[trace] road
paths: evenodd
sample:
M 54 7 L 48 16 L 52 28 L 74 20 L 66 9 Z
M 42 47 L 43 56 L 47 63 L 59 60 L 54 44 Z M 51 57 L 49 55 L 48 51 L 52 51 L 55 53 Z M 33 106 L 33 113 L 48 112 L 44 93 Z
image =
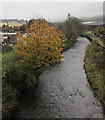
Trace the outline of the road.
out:
M 19 117 L 24 118 L 103 118 L 103 111 L 102 106 L 101 106 L 99 101 L 95 98 L 92 90 L 91 89 L 87 79 L 86 76 L 84 68 L 84 58 L 87 45 L 91 43 L 85 38 L 79 37 L 77 43 L 72 48 L 67 50 L 62 54 L 66 57 L 61 61 L 63 62 L 52 67 L 49 67 L 40 75 L 39 80 L 39 84 L 38 88 L 37 93 L 35 92 L 30 95 L 33 96 L 30 103 L 30 97 L 26 97 L 25 100 L 27 102 L 23 103 L 23 104 L 21 112 L 19 113 Z

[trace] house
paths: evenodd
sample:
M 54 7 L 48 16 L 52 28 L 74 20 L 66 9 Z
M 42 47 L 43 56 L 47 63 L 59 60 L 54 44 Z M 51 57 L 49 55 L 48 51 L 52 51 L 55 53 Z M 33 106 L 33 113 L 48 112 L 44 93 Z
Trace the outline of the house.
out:
M 23 19 L 22 19 L 18 21 L 20 22 L 18 23 L 22 24 L 26 24 L 26 21 Z

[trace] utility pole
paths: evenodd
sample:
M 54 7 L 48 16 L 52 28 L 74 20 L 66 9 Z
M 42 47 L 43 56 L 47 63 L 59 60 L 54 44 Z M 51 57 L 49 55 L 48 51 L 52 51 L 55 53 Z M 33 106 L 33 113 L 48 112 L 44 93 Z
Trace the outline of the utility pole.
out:
M 7 22 L 7 39 L 6 44 L 8 44 L 9 40 L 8 42 L 9 38 L 8 31 L 9 33 L 8 26 L 8 20 Z

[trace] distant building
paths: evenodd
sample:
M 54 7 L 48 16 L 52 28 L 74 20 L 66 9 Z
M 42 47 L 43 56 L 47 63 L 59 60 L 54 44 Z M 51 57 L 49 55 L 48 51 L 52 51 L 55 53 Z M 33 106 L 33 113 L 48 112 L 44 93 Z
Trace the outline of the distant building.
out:
M 105 25 L 102 21 L 98 22 L 100 21 L 96 22 L 98 21 L 94 21 L 90 22 L 83 22 L 81 23 L 87 26 L 88 26 L 88 30 L 92 30 L 98 27 L 105 26 Z
M 22 24 L 26 24 L 26 21 L 23 19 L 22 19 L 18 21 L 20 22 L 18 23 Z
M 0 21 L 3 23 L 7 23 L 8 22 L 9 23 L 14 22 L 22 24 L 26 24 L 26 21 L 24 19 L 18 20 L 20 19 L 1 19 Z

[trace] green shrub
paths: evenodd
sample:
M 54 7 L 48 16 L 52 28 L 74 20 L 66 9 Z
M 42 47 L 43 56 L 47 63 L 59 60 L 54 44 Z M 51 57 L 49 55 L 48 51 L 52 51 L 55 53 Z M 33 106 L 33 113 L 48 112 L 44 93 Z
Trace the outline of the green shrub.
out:
M 82 34 L 84 27 L 81 23 L 81 22 L 78 18 L 74 17 L 71 17 L 69 13 L 68 16 L 66 20 L 64 22 L 60 23 L 56 23 L 56 25 L 58 28 L 59 29 L 63 31 L 66 36 L 68 40 L 65 42 L 65 46 L 64 47 L 63 46 L 64 50 L 66 50 L 76 43 L 77 39 L 77 37 L 81 34 Z
M 19 97 L 23 94 L 23 90 L 25 93 L 25 89 L 26 90 L 33 87 L 37 84 L 37 80 L 35 74 L 34 69 L 29 68 L 26 64 L 20 63 L 19 61 L 21 57 L 17 52 L 17 47 L 15 46 L 13 46 L 13 51 L 9 52 L 3 54 L 2 61 L 3 65 L 2 63 L 2 74 L 3 82 L 2 80 L 3 86 L 3 117 L 9 116 L 10 114 L 19 103 Z
M 12 89 L 10 84 L 7 84 L 7 83 L 3 81 L 3 85 L 2 88 L 3 88 L 2 92 L 3 90 L 2 95 L 2 106 L 3 118 L 7 117 L 11 114 L 9 113 L 14 110 L 14 106 L 17 106 L 19 104 L 17 100 L 17 94 L 16 90 Z
M 35 83 L 36 85 L 36 80 L 35 76 L 33 76 L 32 70 L 31 70 L 21 63 L 17 62 L 13 62 L 15 63 L 11 63 L 6 66 L 4 71 L 6 72 L 3 74 L 3 79 L 6 79 L 4 80 L 11 84 L 12 88 L 14 87 L 14 89 L 17 89 L 22 90 L 23 88 L 27 88 L 32 87 Z

